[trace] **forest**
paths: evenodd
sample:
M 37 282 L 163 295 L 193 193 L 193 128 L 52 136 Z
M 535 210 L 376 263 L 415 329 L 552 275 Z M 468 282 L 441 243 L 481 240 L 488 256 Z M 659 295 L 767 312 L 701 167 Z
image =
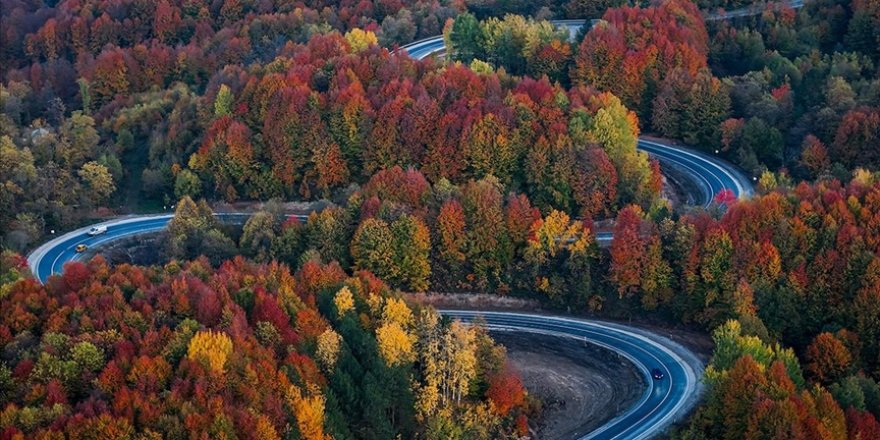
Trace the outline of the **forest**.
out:
M 486 330 L 442 319 L 432 308 L 403 300 L 402 292 L 477 293 L 536 299 L 552 310 L 608 319 L 641 320 L 710 334 L 714 347 L 701 406 L 668 434 L 675 439 L 880 439 L 880 41 L 880 4 L 875 0 L 812 0 L 799 7 L 743 1 L 494 0 L 434 1 L 134 0 L 2 0 L 0 67 L 0 438 L 57 438 L 67 434 L 87 438 L 359 438 L 494 439 L 526 436 L 541 408 Z M 33 278 L 23 255 L 55 234 L 120 214 L 173 211 L 174 218 L 157 240 L 158 265 L 141 266 L 96 259 L 69 264 L 43 286 Z M 636 148 L 643 134 L 671 140 L 731 162 L 756 179 L 756 196 L 739 200 L 722 191 L 705 210 L 671 200 L 661 164 Z M 442 33 L 447 55 L 416 61 L 396 49 L 402 44 Z M 217 221 L 212 205 L 260 206 L 239 229 Z M 322 203 L 302 221 L 280 207 L 290 201 Z M 547 19 L 583 19 L 586 25 L 574 36 Z M 756 13 L 728 18 L 722 12 L 755 7 Z
M 331 438 L 454 438 L 497 439 L 523 432 L 531 408 L 519 377 L 507 364 L 505 353 L 480 327 L 445 321 L 431 308 L 407 305 L 377 277 L 365 270 L 349 275 L 337 265 L 310 262 L 294 273 L 281 264 L 255 264 L 236 257 L 215 268 L 204 258 L 152 268 L 123 265 L 111 267 L 99 257 L 86 264 L 69 262 L 63 275 L 42 286 L 30 277 L 19 256 L 3 253 L 4 276 L 0 305 L 4 311 L 0 328 L 3 361 L 0 365 L 0 389 L 4 402 L 0 418 L 2 438 L 88 438 L 103 439 L 212 438 L 321 440 Z

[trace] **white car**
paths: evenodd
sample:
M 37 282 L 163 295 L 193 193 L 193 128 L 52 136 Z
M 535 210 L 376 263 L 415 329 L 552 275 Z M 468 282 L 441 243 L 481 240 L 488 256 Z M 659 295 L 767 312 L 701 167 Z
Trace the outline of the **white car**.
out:
M 103 234 L 107 232 L 107 226 L 95 226 L 97 227 L 93 227 L 86 233 L 90 236 L 95 236 Z

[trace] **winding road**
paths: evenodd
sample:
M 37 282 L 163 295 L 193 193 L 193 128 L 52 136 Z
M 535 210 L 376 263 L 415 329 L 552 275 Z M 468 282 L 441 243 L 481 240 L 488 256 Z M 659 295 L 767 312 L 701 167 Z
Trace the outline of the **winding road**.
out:
M 640 372 L 646 385 L 644 392 L 636 404 L 592 432 L 582 434 L 578 440 L 598 440 L 643 439 L 652 437 L 686 414 L 696 402 L 702 387 L 698 379 L 702 375 L 703 365 L 692 352 L 668 339 L 646 331 L 613 323 L 575 319 L 553 316 L 504 312 L 465 311 L 460 310 L 440 310 L 444 316 L 469 322 L 480 316 L 488 329 L 496 331 L 516 331 L 574 338 L 606 348 L 629 360 Z M 663 380 L 654 380 L 649 372 L 654 368 L 659 368 L 664 374 Z
M 636 404 L 598 429 L 582 435 L 579 439 L 628 440 L 649 438 L 659 433 L 677 419 L 685 415 L 695 404 L 701 390 L 699 379 L 703 366 L 693 353 L 665 338 L 643 330 L 611 323 L 532 314 L 443 310 L 444 315 L 468 322 L 480 315 L 491 330 L 528 332 L 575 338 L 610 349 L 631 362 L 642 374 L 647 387 Z M 659 160 L 664 168 L 672 167 L 692 183 L 690 197 L 696 205 L 708 206 L 719 192 L 729 189 L 735 197 L 749 197 L 753 192 L 751 180 L 733 166 L 718 158 L 688 149 L 648 139 L 639 139 L 638 148 Z M 108 228 L 106 233 L 94 237 L 88 235 L 89 226 L 62 235 L 49 241 L 29 254 L 28 262 L 36 278 L 44 284 L 51 275 L 61 273 L 65 263 L 84 257 L 75 250 L 81 243 L 93 248 L 120 239 L 164 230 L 171 219 L 171 214 L 136 216 L 99 223 Z M 445 52 L 442 35 L 418 41 L 400 48 L 415 58 L 420 59 Z M 584 20 L 556 21 L 574 34 L 584 25 Z M 249 213 L 216 214 L 224 221 L 242 221 Z M 663 380 L 653 380 L 649 372 L 653 368 L 661 369 L 665 376 Z M 598 241 L 609 241 L 614 237 L 608 232 L 598 234 Z M 731 11 L 729 18 L 747 15 L 739 11 Z M 804 3 L 797 0 L 790 6 L 799 7 Z
M 535 333 L 574 338 L 612 350 L 630 361 L 643 376 L 646 387 L 641 397 L 633 406 L 592 432 L 585 433 L 578 439 L 628 440 L 649 438 L 661 432 L 673 422 L 683 417 L 695 404 L 701 391 L 699 380 L 704 366 L 691 351 L 657 335 L 637 329 L 616 324 L 541 315 L 493 312 L 478 312 L 443 310 L 444 315 L 468 322 L 481 315 L 490 329 Z M 67 233 L 42 245 L 28 256 L 28 263 L 37 279 L 44 283 L 53 275 L 61 273 L 65 263 L 83 258 L 85 254 L 77 253 L 75 249 L 78 244 L 86 244 L 91 248 L 137 235 L 153 233 L 164 230 L 174 215 L 166 214 L 151 216 L 136 216 L 97 224 L 107 226 L 107 232 L 97 236 L 88 236 L 89 226 Z M 249 213 L 215 214 L 225 222 L 241 222 Z M 654 381 L 649 372 L 654 367 L 664 372 L 664 380 Z M 723 176 L 716 176 L 708 179 L 725 188 Z M 609 233 L 599 239 L 611 239 Z M 707 187 L 719 188 L 708 182 Z M 698 169 L 713 169 L 708 166 Z
M 169 214 L 139 216 L 117 219 L 88 226 L 66 233 L 43 244 L 28 255 L 28 262 L 36 278 L 45 283 L 49 276 L 61 273 L 65 263 L 82 258 L 84 254 L 76 253 L 76 246 L 84 244 L 91 248 L 116 240 L 137 235 L 163 231 L 173 216 Z M 640 149 L 657 158 L 663 167 L 674 167 L 692 183 L 691 188 L 694 192 L 688 195 L 693 200 L 699 200 L 698 204 L 708 206 L 720 191 L 729 190 L 735 197 L 748 197 L 753 193 L 752 182 L 731 165 L 719 159 L 701 153 L 675 146 L 645 139 L 640 139 L 638 144 Z M 246 213 L 215 214 L 223 221 L 239 221 L 251 214 Z M 596 237 L 598 242 L 607 243 L 613 239 L 612 232 L 599 232 Z M 89 229 L 95 226 L 107 226 L 107 232 L 97 236 L 88 235 Z M 305 220 L 308 216 L 301 215 L 297 218 Z

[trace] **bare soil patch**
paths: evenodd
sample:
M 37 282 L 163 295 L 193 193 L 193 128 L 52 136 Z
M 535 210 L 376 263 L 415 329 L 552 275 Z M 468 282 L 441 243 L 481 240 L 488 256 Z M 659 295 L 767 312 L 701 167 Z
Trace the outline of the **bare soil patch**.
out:
M 491 331 L 492 337 L 507 348 L 509 358 L 522 376 L 524 384 L 531 395 L 538 397 L 543 405 L 542 416 L 538 423 L 537 439 L 566 440 L 581 437 L 623 412 L 636 402 L 644 391 L 646 385 L 634 366 L 626 359 L 609 350 L 573 338 L 538 334 L 503 331 Z

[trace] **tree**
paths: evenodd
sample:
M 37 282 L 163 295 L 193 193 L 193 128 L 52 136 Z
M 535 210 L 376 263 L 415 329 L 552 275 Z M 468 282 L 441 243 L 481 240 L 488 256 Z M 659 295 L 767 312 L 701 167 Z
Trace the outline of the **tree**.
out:
M 411 335 L 397 322 L 388 322 L 376 329 L 376 338 L 379 348 L 379 352 L 386 364 L 390 367 L 412 362 L 414 359 L 415 353 L 414 348 L 415 338 Z
M 127 76 L 128 70 L 125 60 L 126 53 L 121 48 L 116 47 L 101 51 L 95 62 L 94 73 L 90 81 L 89 88 L 94 95 L 95 102 L 99 104 L 103 104 L 113 100 L 117 95 L 126 96 L 129 92 L 130 83 Z
M 493 376 L 490 380 L 490 384 L 486 394 L 487 398 L 493 403 L 493 407 L 500 415 L 505 416 L 509 414 L 512 409 L 523 405 L 525 401 L 525 397 L 526 393 L 519 375 L 508 365 L 505 369 Z
M 466 257 L 464 253 L 466 243 L 465 218 L 462 208 L 459 202 L 453 199 L 445 202 L 441 207 L 436 222 L 436 233 L 438 237 L 437 244 L 441 261 L 452 269 L 463 264 Z
M 564 40 L 560 40 L 554 39 L 548 43 L 542 44 L 535 52 L 531 60 L 528 60 L 528 72 L 538 79 L 543 76 L 547 76 L 550 81 L 564 84 L 568 84 L 568 74 L 572 59 L 572 50 L 571 45 Z
M 294 385 L 290 385 L 286 394 L 286 401 L 288 406 L 295 417 L 298 430 L 301 437 L 305 440 L 328 440 L 331 438 L 324 433 L 325 405 L 326 401 L 317 388 L 310 388 L 308 395 L 305 395 L 300 388 Z
M 395 265 L 395 248 L 392 241 L 394 238 L 390 227 L 383 219 L 369 218 L 358 226 L 351 244 L 351 255 L 356 269 L 368 270 L 382 278 L 393 280 L 401 279 L 398 275 L 400 268 Z
M 599 148 L 587 148 L 578 152 L 578 157 L 574 165 L 576 170 L 572 174 L 571 183 L 573 198 L 579 210 L 580 216 L 585 219 L 592 219 L 610 214 L 615 208 L 617 201 L 618 174 L 613 164 L 603 149 Z
M 880 437 L 880 424 L 872 414 L 867 412 L 860 412 L 853 408 L 848 408 L 846 412 L 847 424 L 849 427 L 849 438 L 854 439 L 863 439 L 876 438 Z
M 641 301 L 644 308 L 648 310 L 653 310 L 659 305 L 668 302 L 672 297 L 673 293 L 671 289 L 672 285 L 672 269 L 670 265 L 663 256 L 663 250 L 660 238 L 656 235 L 652 235 L 645 241 L 645 255 L 643 272 L 641 278 L 640 290 L 642 294 Z
M 392 237 L 393 259 L 393 264 L 395 268 L 395 276 L 391 277 L 391 281 L 415 291 L 422 291 L 428 289 L 428 281 L 431 271 L 430 263 L 428 258 L 431 247 L 429 230 L 421 220 L 413 216 L 405 214 L 392 223 L 390 231 Z
M 271 247 L 276 238 L 275 217 L 270 213 L 265 211 L 261 211 L 250 217 L 243 227 L 242 234 L 239 244 L 240 248 L 247 253 L 258 262 L 266 262 L 270 260 L 271 251 Z
M 745 121 L 741 119 L 728 119 L 721 124 L 721 132 L 722 144 L 726 150 L 731 150 L 741 166 L 750 172 L 757 174 L 766 168 L 777 168 L 782 164 L 783 156 L 783 138 L 780 131 L 759 117 L 754 117 Z
M 407 328 L 413 323 L 413 315 L 411 310 L 407 304 L 402 299 L 394 298 L 386 298 L 382 310 L 381 318 L 383 323 L 387 324 L 394 323 L 399 325 L 403 328 Z
M 350 214 L 342 208 L 336 207 L 331 207 L 318 212 L 314 212 L 309 216 L 307 224 L 307 242 L 309 247 L 318 251 L 325 261 L 337 261 L 342 266 L 347 266 L 349 259 L 348 243 L 353 243 L 350 221 Z
M 211 248 L 219 251 L 229 239 L 224 236 L 217 228 L 217 224 L 212 211 L 205 201 L 200 201 L 198 205 L 189 197 L 185 197 L 177 203 L 174 216 L 168 224 L 167 231 L 169 255 L 175 258 L 190 258 L 202 253 L 212 256 Z M 207 246 L 210 242 L 211 246 Z
M 850 167 L 857 164 L 876 167 L 880 162 L 880 154 L 872 147 L 880 143 L 880 110 L 869 108 L 857 108 L 845 114 L 839 125 L 835 135 L 831 153 L 836 160 Z
M 817 177 L 822 173 L 826 171 L 830 168 L 830 160 L 826 146 L 816 137 L 812 135 L 807 135 L 802 143 L 801 164 L 809 173 L 813 177 Z
M 698 308 L 696 319 L 711 326 L 731 317 L 732 306 L 731 302 L 736 286 L 734 275 L 732 256 L 734 252 L 734 246 L 729 234 L 725 231 L 719 228 L 708 231 L 699 247 L 696 261 L 693 261 L 691 266 L 685 269 L 685 288 L 692 297 L 693 305 Z
M 196 333 L 190 341 L 186 356 L 191 360 L 199 362 L 211 371 L 216 372 L 223 372 L 226 362 L 233 349 L 232 340 L 224 333 L 214 332 L 209 330 Z
M 694 76 L 682 69 L 677 69 L 668 74 L 664 80 L 659 92 L 652 104 L 652 127 L 660 131 L 664 136 L 681 139 L 688 143 L 710 151 L 720 144 L 719 125 L 729 117 L 731 101 L 726 87 L 705 68 Z
M 534 221 L 531 227 L 524 252 L 524 261 L 530 270 L 523 272 L 528 278 L 525 284 L 527 288 L 539 291 L 547 295 L 551 300 L 564 304 L 582 306 L 590 290 L 590 259 L 593 254 L 593 236 L 582 221 L 572 220 L 563 212 L 553 210 L 545 218 Z
M 34 158 L 29 149 L 19 149 L 8 136 L 0 136 L 0 189 L 0 223 L 7 232 L 7 234 L 12 232 L 11 223 L 16 214 L 24 215 L 22 203 L 27 200 L 27 190 L 37 179 L 37 169 Z
M 626 3 L 624 0 L 568 0 L 564 6 L 566 17 L 574 19 L 583 19 L 600 18 L 608 9 L 618 7 Z
M 449 58 L 456 61 L 460 61 L 466 64 L 470 63 L 474 59 L 485 59 L 482 49 L 485 37 L 479 22 L 475 16 L 467 12 L 456 17 L 451 27 L 448 32 L 444 32 L 444 37 L 448 50 Z
M 426 307 L 421 309 L 416 325 L 418 362 L 421 368 L 423 380 L 416 390 L 417 398 L 415 403 L 416 417 L 419 422 L 423 422 L 434 415 L 440 404 L 440 394 L 442 379 L 440 352 L 443 333 L 443 329 L 440 323 L 440 315 L 432 308 Z
M 415 211 L 421 210 L 428 201 L 431 195 L 431 186 L 422 173 L 415 169 L 411 168 L 404 169 L 399 166 L 395 166 L 390 168 L 381 170 L 372 176 L 364 187 L 363 192 L 365 198 L 376 197 L 383 202 L 399 203 Z
M 191 156 L 188 164 L 190 168 L 200 173 L 205 180 L 214 183 L 214 189 L 228 201 L 235 201 L 239 196 L 239 192 L 246 192 L 251 179 L 255 173 L 255 154 L 250 129 L 243 123 L 229 116 L 224 116 L 214 120 L 197 153 Z
M 378 40 L 375 34 L 370 31 L 365 31 L 359 28 L 354 28 L 345 34 L 345 38 L 354 53 L 361 52 L 367 49 L 371 46 L 378 44 Z
M 512 244 L 506 226 L 502 205 L 501 186 L 498 180 L 494 176 L 478 181 L 472 181 L 464 186 L 462 204 L 467 222 L 466 256 L 475 274 L 475 283 L 478 289 L 487 289 L 490 285 L 499 283 L 503 272 L 512 259 Z
M 83 180 L 90 191 L 89 196 L 92 201 L 97 204 L 106 200 L 116 189 L 115 184 L 108 168 L 105 166 L 93 161 L 84 164 L 78 172 L 78 174 Z
M 234 98 L 230 88 L 227 85 L 223 84 L 218 89 L 214 102 L 214 113 L 215 117 L 222 117 L 231 115 L 232 111 L 232 106 Z
M 701 14 L 694 3 L 674 0 L 660 2 L 645 8 L 635 7 L 611 8 L 603 16 L 603 22 L 591 28 L 581 43 L 575 60 L 577 65 L 573 71 L 574 82 L 595 87 L 615 94 L 646 119 L 650 116 L 651 106 L 657 87 L 668 73 L 677 68 L 682 68 L 692 74 L 707 66 L 708 36 Z
M 807 348 L 805 355 L 807 363 L 806 368 L 809 373 L 818 380 L 826 384 L 834 381 L 840 378 L 847 373 L 851 365 L 852 357 L 849 351 L 843 343 L 831 333 L 823 332 L 816 336 L 813 341 Z
M 174 191 L 175 196 L 179 199 L 186 197 L 198 197 L 202 191 L 202 183 L 197 174 L 194 173 L 188 169 L 184 169 L 179 172 L 175 178 Z
M 515 246 L 518 247 L 525 243 L 529 236 L 530 230 L 534 222 L 541 218 L 540 212 L 537 208 L 532 206 L 527 196 L 523 194 L 516 195 L 510 194 L 507 199 L 506 214 L 506 224 L 512 240 Z
M 569 129 L 575 144 L 596 143 L 601 146 L 616 169 L 619 185 L 618 193 L 622 202 L 636 202 L 648 207 L 657 195 L 651 186 L 651 170 L 647 155 L 637 150 L 638 125 L 636 115 L 626 108 L 617 97 L 608 93 L 603 93 L 594 98 L 595 104 L 600 108 L 593 117 L 583 110 L 575 110 Z
M 355 305 L 353 296 L 348 287 L 342 287 L 335 295 L 333 300 L 338 318 L 342 319 L 348 312 L 354 310 Z
M 455 320 L 449 327 L 443 339 L 443 343 L 440 355 L 440 370 L 445 377 L 441 384 L 441 391 L 444 401 L 460 403 L 462 398 L 467 392 L 471 381 L 476 375 L 477 360 L 475 355 L 476 347 L 476 334 L 474 328 Z
M 486 115 L 470 128 L 465 145 L 465 156 L 471 176 L 477 179 L 492 175 L 499 178 L 503 182 L 508 183 L 516 157 L 511 148 L 507 127 L 500 121 L 496 115 L 490 113 Z
M 342 337 L 333 330 L 328 328 L 322 334 L 318 336 L 317 343 L 317 358 L 323 368 L 328 372 L 332 372 L 338 359 L 339 354 L 342 342 Z
M 349 171 L 342 152 L 338 144 L 322 141 L 317 143 L 313 146 L 312 159 L 317 176 L 316 187 L 320 190 L 323 197 L 330 197 L 332 188 L 341 186 L 349 181 Z
M 878 31 L 878 25 L 880 25 L 880 9 L 875 2 L 867 1 L 862 2 L 858 2 L 853 5 L 853 16 L 848 24 L 848 28 L 845 40 L 848 46 L 859 52 L 871 55 L 876 59 L 879 52 L 877 47 L 880 40 L 880 31 Z
M 372 141 L 365 146 L 363 164 L 363 171 L 368 174 L 396 166 L 406 167 L 417 160 L 411 153 L 415 153 L 404 144 L 402 130 L 402 119 L 406 108 L 412 104 L 412 99 L 407 93 L 401 93 L 391 99 L 378 109 L 370 137 Z
M 161 0 L 156 4 L 155 17 L 153 24 L 153 31 L 159 40 L 165 42 L 172 42 L 175 38 L 178 31 L 182 25 L 180 13 L 180 9 L 170 4 L 168 0 Z
M 62 164 L 71 170 L 79 168 L 86 162 L 94 158 L 96 148 L 100 139 L 100 137 L 95 127 L 95 120 L 91 117 L 75 110 L 71 115 L 64 123 L 61 128 L 63 142 L 59 145 L 57 154 Z
M 280 226 L 280 231 L 273 242 L 271 248 L 272 258 L 286 263 L 292 268 L 297 268 L 300 262 L 299 259 L 301 255 L 306 249 L 307 243 L 306 231 L 307 227 L 295 217 L 290 217 Z
M 611 265 L 609 277 L 617 286 L 618 294 L 622 298 L 631 296 L 637 292 L 641 284 L 641 277 L 647 258 L 644 244 L 641 238 L 642 210 L 637 206 L 630 205 L 619 212 L 616 223 L 610 251 L 611 255 Z

